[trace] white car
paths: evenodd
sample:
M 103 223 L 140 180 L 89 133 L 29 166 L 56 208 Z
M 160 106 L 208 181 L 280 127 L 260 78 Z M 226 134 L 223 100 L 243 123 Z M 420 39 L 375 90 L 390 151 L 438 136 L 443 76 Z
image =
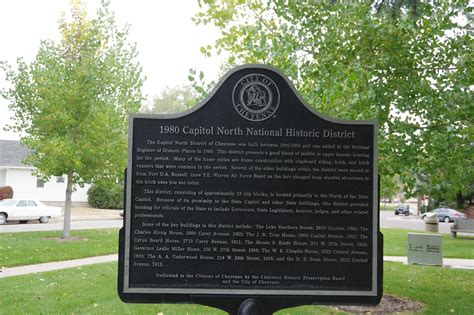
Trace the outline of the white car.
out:
M 47 223 L 50 218 L 57 217 L 63 215 L 63 210 L 58 207 L 53 207 L 47 206 L 40 202 L 36 200 L 14 199 L 7 199 L 0 202 L 0 224 L 4 224 L 8 221 L 17 220 L 21 223 L 25 223 L 29 220 L 39 220 L 40 223 Z

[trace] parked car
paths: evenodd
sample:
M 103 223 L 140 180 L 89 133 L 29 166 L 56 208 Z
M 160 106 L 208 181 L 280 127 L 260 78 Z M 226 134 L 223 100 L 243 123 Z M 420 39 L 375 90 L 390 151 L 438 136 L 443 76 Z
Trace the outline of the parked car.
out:
M 455 219 L 466 219 L 467 217 L 465 214 L 453 209 L 445 208 L 438 208 L 433 210 L 422 215 L 422 219 L 424 220 L 427 213 L 435 213 L 439 221 L 448 223 L 450 222 L 454 222 Z
M 408 216 L 409 216 L 410 212 L 410 208 L 409 205 L 405 204 L 401 204 L 397 206 L 395 210 L 395 215 L 405 214 L 403 215 Z
M 25 223 L 29 220 L 39 220 L 40 223 L 47 223 L 50 218 L 57 217 L 61 216 L 63 213 L 62 209 L 58 207 L 51 207 L 44 204 L 39 201 L 35 200 L 15 199 L 7 199 L 0 202 L 0 224 L 4 224 L 8 221 L 12 221 L 17 220 L 21 223 Z

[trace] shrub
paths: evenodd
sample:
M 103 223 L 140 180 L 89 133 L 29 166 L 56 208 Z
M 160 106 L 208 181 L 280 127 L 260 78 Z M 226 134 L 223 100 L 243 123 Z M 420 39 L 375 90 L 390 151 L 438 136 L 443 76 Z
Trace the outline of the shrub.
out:
M 118 184 L 114 183 L 110 183 L 106 184 L 95 184 L 90 187 L 88 191 L 88 201 L 89 205 L 96 208 L 107 209 L 123 209 L 123 185 Z
M 13 191 L 12 187 L 8 186 L 2 186 L 4 187 L 0 187 L 0 200 L 7 199 L 12 199 L 13 197 Z

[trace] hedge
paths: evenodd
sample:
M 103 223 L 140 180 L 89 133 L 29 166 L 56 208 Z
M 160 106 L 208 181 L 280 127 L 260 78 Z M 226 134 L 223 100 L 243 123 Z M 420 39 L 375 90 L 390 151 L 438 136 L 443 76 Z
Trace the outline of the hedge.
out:
M 12 199 L 13 197 L 13 191 L 12 187 L 8 186 L 3 186 L 1 187 L 0 188 L 0 200 L 7 199 Z
M 105 209 L 123 209 L 123 185 L 113 183 L 109 184 L 105 184 L 97 185 L 95 184 L 90 187 L 88 191 L 88 201 L 89 205 L 96 208 Z

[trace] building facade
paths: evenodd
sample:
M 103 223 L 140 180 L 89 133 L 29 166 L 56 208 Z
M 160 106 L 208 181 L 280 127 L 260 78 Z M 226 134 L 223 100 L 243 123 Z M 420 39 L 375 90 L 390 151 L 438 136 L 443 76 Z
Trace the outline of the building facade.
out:
M 55 177 L 51 177 L 49 181 L 45 182 L 35 176 L 34 173 L 37 169 L 32 166 L 22 163 L 28 154 L 28 149 L 18 141 L 8 140 L 0 140 L 0 186 L 12 186 L 15 199 L 34 199 L 46 202 L 64 202 L 66 189 L 66 176 Z M 87 202 L 87 191 L 91 185 L 86 185 L 83 187 L 77 187 L 72 196 L 72 202 Z

